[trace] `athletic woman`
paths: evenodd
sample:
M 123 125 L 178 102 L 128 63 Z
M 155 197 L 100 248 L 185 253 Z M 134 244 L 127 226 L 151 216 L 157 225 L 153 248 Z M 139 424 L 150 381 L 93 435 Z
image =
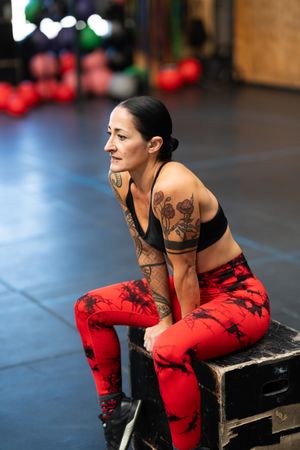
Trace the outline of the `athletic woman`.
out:
M 191 358 L 210 359 L 247 347 L 262 338 L 267 331 L 270 318 L 268 296 L 262 284 L 253 274 L 247 263 L 240 247 L 231 234 L 226 217 L 216 197 L 197 176 L 181 163 L 171 161 L 171 155 L 179 143 L 172 135 L 172 123 L 168 110 L 160 101 L 152 97 L 142 96 L 128 99 L 121 103 L 112 111 L 108 126 L 108 139 L 105 150 L 110 157 L 109 180 L 124 213 L 136 249 L 137 261 L 145 278 L 92 290 L 78 300 L 75 307 L 77 325 L 95 382 L 102 411 L 101 416 L 108 450 L 127 449 L 141 403 L 127 397 L 121 392 L 120 347 L 114 325 L 145 327 L 144 345 L 153 357 L 161 395 L 168 419 L 174 448 L 182 450 L 205 449 L 201 445 L 201 397 L 198 383 L 191 365 Z

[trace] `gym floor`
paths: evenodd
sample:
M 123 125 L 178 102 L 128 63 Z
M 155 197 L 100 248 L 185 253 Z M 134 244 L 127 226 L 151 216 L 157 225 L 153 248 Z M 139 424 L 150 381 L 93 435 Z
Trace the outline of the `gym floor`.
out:
M 80 108 L 73 105 L 46 105 L 31 112 L 21 120 L 0 115 L 0 208 L 1 212 L 0 231 L 0 340 L 2 349 L 0 359 L 1 394 L 0 409 L 1 450 L 105 450 L 103 436 L 97 419 L 98 409 L 94 386 L 74 324 L 73 305 L 77 298 L 92 288 L 140 277 L 131 240 L 120 210 L 107 183 L 108 158 L 103 151 L 109 114 L 114 105 L 110 99 L 87 100 Z M 174 135 L 182 143 L 174 156 L 197 173 L 218 197 L 229 219 L 233 233 L 241 245 L 255 273 L 266 285 L 272 304 L 273 318 L 293 328 L 300 329 L 300 210 L 299 206 L 300 152 L 300 92 L 295 92 L 246 86 L 224 87 L 210 86 L 202 89 L 190 88 L 175 94 L 156 94 L 169 106 L 174 122 Z M 128 377 L 126 341 L 126 328 L 118 327 L 123 349 L 124 386 L 128 391 Z

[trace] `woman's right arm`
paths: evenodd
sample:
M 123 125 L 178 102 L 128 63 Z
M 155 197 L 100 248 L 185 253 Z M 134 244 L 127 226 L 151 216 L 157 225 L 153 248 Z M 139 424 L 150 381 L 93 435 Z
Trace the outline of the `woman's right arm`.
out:
M 141 270 L 148 283 L 159 316 L 160 322 L 164 322 L 167 326 L 173 323 L 169 284 L 169 274 L 165 258 L 163 253 L 147 244 L 140 236 L 136 228 L 131 214 L 126 205 L 125 199 L 128 191 L 128 177 L 127 173 L 113 173 L 109 172 L 109 181 L 112 187 L 116 197 L 120 204 L 123 210 L 130 234 L 135 244 L 136 257 Z
M 169 275 L 165 258 L 163 253 L 147 244 L 139 235 L 136 228 L 131 214 L 126 205 L 125 199 L 128 191 L 128 177 L 127 173 L 113 173 L 109 172 L 109 180 L 117 199 L 122 207 L 129 230 L 135 244 L 136 254 L 138 263 L 143 274 L 148 283 L 152 295 L 159 315 L 160 321 L 168 325 L 172 325 L 172 312 L 169 287 Z

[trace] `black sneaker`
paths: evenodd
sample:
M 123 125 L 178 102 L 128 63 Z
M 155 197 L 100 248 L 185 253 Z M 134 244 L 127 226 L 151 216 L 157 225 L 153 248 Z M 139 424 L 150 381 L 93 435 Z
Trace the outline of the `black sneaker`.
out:
M 104 434 L 106 442 L 107 450 L 126 450 L 130 442 L 131 436 L 133 432 L 134 426 L 137 419 L 141 404 L 141 400 L 134 400 L 123 396 L 121 402 L 109 418 L 105 420 L 102 415 L 99 416 L 103 423 Z

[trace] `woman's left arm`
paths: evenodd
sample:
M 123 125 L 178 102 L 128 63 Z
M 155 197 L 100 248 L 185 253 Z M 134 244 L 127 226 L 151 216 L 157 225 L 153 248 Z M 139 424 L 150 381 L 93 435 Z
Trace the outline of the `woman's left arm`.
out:
M 153 201 L 153 207 L 155 214 L 160 221 L 164 238 L 164 242 L 168 257 L 173 267 L 173 274 L 176 293 L 181 306 L 182 318 L 200 305 L 200 292 L 196 268 L 196 264 L 197 246 L 200 233 L 200 212 L 199 203 L 192 188 L 177 181 L 168 183 L 163 189 L 154 192 Z

